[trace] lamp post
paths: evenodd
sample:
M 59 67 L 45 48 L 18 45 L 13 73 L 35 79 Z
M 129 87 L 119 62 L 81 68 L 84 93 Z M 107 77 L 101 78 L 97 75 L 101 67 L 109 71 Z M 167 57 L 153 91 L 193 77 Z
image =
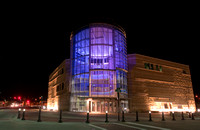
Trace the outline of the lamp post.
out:
M 105 122 L 109 122 L 108 119 L 108 111 L 106 111 L 106 118 Z
M 195 120 L 194 116 L 194 112 L 192 112 L 192 120 Z
M 151 112 L 150 110 L 149 113 L 149 121 L 152 121 Z
M 172 118 L 173 116 L 172 120 L 175 121 L 176 120 L 175 117 L 174 110 L 172 113 Z
M 38 118 L 37 122 L 41 122 L 41 107 L 39 107 L 39 111 Z
M 124 115 L 124 111 L 122 111 L 122 122 L 125 122 Z
M 163 110 L 162 113 L 162 121 L 165 121 L 164 114 Z
M 19 108 L 18 111 L 18 115 L 17 119 L 20 119 L 20 114 L 21 108 Z
M 23 109 L 22 119 L 20 120 L 25 120 L 25 109 Z
M 136 121 L 139 121 L 138 116 L 138 111 L 136 111 Z
M 121 88 L 118 88 L 114 91 L 117 92 L 118 105 L 118 121 L 120 121 L 120 98 L 119 100 L 120 96 L 119 95 L 121 91 Z
M 60 110 L 60 114 L 59 121 L 57 122 L 62 123 L 62 110 Z
M 189 118 L 191 118 L 191 113 L 189 109 L 189 114 L 188 112 Z
M 182 120 L 186 120 L 184 118 L 184 113 L 182 111 Z
M 89 118 L 89 111 L 87 111 L 87 114 L 86 123 L 90 123 Z

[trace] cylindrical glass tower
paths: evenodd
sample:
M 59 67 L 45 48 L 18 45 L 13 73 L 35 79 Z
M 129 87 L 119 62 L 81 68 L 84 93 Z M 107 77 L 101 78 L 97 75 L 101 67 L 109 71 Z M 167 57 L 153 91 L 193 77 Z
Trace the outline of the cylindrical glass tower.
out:
M 95 99 L 96 100 L 103 98 L 113 99 L 117 99 L 117 94 L 115 91 L 115 89 L 120 87 L 121 89 L 120 98 L 128 98 L 127 85 L 127 58 L 126 39 L 126 35 L 124 30 L 120 27 L 108 24 L 102 23 L 93 23 L 71 34 L 71 70 L 72 74 L 71 89 L 71 110 L 85 111 L 89 110 L 92 111 L 94 106 L 95 111 L 98 111 L 98 101 L 93 103 L 94 102 L 89 103 L 86 101 Z M 99 101 L 99 106 L 102 110 L 102 102 Z M 105 108 L 105 106 L 104 101 L 103 104 Z M 108 101 L 108 105 L 110 105 Z M 103 111 L 99 109 L 101 112 Z M 113 111 L 113 105 L 112 108 Z

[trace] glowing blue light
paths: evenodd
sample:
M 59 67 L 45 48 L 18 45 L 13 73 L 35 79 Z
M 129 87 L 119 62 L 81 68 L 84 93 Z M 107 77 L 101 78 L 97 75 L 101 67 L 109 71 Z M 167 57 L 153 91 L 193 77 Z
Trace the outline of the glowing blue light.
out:
M 96 26 L 94 27 L 90 27 L 86 29 L 80 31 L 73 36 L 72 41 L 73 48 L 72 63 L 72 91 L 78 95 L 84 95 L 83 92 L 87 92 L 87 96 L 89 96 L 89 87 L 91 87 L 91 96 L 100 95 L 110 95 L 110 96 L 114 95 L 114 89 L 117 87 L 122 87 L 123 93 L 127 93 L 127 76 L 126 72 L 122 70 L 118 70 L 117 67 L 122 69 L 127 70 L 127 61 L 126 42 L 124 34 L 119 31 L 119 30 L 105 26 L 105 27 L 101 25 L 101 27 Z

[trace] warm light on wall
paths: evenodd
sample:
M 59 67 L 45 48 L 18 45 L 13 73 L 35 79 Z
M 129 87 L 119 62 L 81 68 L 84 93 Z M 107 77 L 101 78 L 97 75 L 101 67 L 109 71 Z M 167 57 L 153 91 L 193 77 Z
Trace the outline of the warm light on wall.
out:
M 56 111 L 58 110 L 58 102 L 57 102 L 50 104 L 49 102 L 47 105 L 47 110 L 51 110 Z
M 152 106 L 150 106 L 150 111 L 154 111 L 165 112 L 179 112 L 188 111 L 195 112 L 195 107 L 192 107 L 192 106 L 188 108 L 188 106 L 186 105 L 182 105 L 182 108 L 178 108 L 178 106 L 176 105 L 171 104 L 173 103 L 165 102 L 154 102 Z M 166 105 L 166 109 L 165 106 L 164 105 Z
M 50 110 L 57 111 L 58 110 L 58 106 L 53 106 L 47 105 L 47 109 Z

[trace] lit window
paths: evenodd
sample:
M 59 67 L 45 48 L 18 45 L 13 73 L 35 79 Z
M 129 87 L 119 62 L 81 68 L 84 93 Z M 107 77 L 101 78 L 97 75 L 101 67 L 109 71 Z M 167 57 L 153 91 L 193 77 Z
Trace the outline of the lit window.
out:
M 164 104 L 164 108 L 167 109 L 168 109 L 168 105 L 166 104 Z

